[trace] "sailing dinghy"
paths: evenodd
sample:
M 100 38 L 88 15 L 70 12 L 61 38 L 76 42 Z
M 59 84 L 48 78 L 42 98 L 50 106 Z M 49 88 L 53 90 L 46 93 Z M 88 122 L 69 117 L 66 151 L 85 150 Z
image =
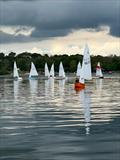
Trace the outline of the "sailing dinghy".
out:
M 82 64 L 81 73 L 80 77 L 76 79 L 75 83 L 74 88 L 77 92 L 82 90 L 85 89 L 85 85 L 84 74 L 84 66 Z
M 50 71 L 50 77 L 54 78 L 54 64 L 52 64 Z
M 45 79 L 49 79 L 50 75 L 47 63 L 45 63 L 45 69 L 44 67 L 45 73 Z
M 84 51 L 83 60 L 81 70 L 80 69 L 80 74 L 79 79 L 77 78 L 75 83 L 74 88 L 76 91 L 81 91 L 79 90 L 85 89 L 85 80 L 91 80 L 92 79 L 91 66 L 91 62 L 90 58 L 89 49 L 87 45 L 86 44 Z
M 38 73 L 35 66 L 33 62 L 31 62 L 31 67 L 29 75 L 29 79 L 37 79 L 38 77 Z
M 103 75 L 100 64 L 100 63 L 99 61 L 96 67 L 96 77 L 100 78 L 104 78 Z
M 59 69 L 59 75 L 57 79 L 61 80 L 66 78 L 64 68 L 62 62 L 60 62 Z
M 22 77 L 19 77 L 18 69 L 17 66 L 16 62 L 14 62 L 14 66 L 13 73 L 14 80 L 22 80 Z
M 84 79 L 87 80 L 91 80 L 92 78 L 91 66 L 91 62 L 89 50 L 87 43 L 85 46 L 84 52 L 82 65 L 84 74 Z

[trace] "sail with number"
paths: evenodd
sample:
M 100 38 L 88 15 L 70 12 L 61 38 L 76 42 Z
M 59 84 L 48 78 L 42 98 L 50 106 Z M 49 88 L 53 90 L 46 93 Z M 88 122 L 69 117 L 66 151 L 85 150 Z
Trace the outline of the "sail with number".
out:
M 93 79 L 92 78 L 91 66 L 91 62 L 89 50 L 87 43 L 85 46 L 84 52 L 82 65 L 84 72 L 84 79 L 89 80 Z

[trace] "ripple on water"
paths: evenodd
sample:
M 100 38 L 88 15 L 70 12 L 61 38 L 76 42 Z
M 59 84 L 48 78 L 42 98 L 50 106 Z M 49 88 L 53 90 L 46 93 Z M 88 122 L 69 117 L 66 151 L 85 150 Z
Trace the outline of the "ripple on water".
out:
M 7 81 L 3 78 L 2 83 L 2 89 L 0 89 L 0 97 L 1 95 L 0 104 L 0 159 L 3 160 L 25 160 L 62 160 L 97 160 L 119 160 L 120 154 L 120 122 L 120 90 L 118 90 L 120 83 L 114 79 L 109 81 L 105 79 L 99 81 L 99 79 L 93 80 L 93 84 L 87 84 L 85 92 L 76 93 L 73 88 L 73 85 L 68 82 L 62 83 L 56 80 L 50 83 L 46 81 L 42 80 L 31 82 L 33 81 L 23 81 L 15 83 L 11 80 Z

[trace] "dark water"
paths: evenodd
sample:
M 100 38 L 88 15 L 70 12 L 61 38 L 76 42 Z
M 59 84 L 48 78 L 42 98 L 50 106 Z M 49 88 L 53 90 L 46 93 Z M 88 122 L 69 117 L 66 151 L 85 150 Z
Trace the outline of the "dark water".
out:
M 1 79 L 0 82 L 0 160 L 119 160 L 120 158 L 120 79 L 94 79 L 93 82 L 87 84 L 85 91 L 83 91 L 76 93 L 73 88 L 73 83 L 55 80 L 35 80 L 31 81 L 25 80 L 19 82 L 8 79 Z

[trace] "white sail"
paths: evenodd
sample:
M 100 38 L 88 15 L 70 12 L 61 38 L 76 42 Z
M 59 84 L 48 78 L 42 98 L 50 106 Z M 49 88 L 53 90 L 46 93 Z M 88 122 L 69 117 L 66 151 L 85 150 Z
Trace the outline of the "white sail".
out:
M 93 79 L 92 78 L 91 67 L 91 61 L 89 51 L 89 47 L 88 49 L 87 43 L 85 46 L 83 58 L 82 66 L 84 69 L 84 79 L 89 80 Z
M 45 63 L 45 77 L 49 77 L 48 78 L 50 77 L 50 73 L 49 72 L 47 63 Z
M 59 69 L 59 77 L 65 78 L 65 73 L 62 62 L 60 62 Z
M 96 76 L 99 77 L 103 77 L 102 70 L 101 69 L 100 62 L 98 62 L 96 69 Z
M 23 78 L 19 77 L 18 69 L 17 66 L 16 62 L 14 62 L 14 66 L 13 75 L 14 78 L 19 80 Z
M 34 64 L 33 63 L 32 61 L 31 63 L 31 67 L 30 71 L 29 78 L 38 77 L 38 74 Z
M 16 63 L 17 62 L 14 62 L 14 66 L 13 77 L 15 78 L 19 78 L 18 69 Z
M 85 83 L 84 76 L 84 65 L 82 63 L 81 71 L 79 79 L 79 82 L 83 84 Z
M 52 64 L 50 71 L 50 77 L 54 77 L 54 64 Z
M 77 69 L 76 76 L 79 77 L 81 73 L 81 66 L 80 61 L 77 66 Z

